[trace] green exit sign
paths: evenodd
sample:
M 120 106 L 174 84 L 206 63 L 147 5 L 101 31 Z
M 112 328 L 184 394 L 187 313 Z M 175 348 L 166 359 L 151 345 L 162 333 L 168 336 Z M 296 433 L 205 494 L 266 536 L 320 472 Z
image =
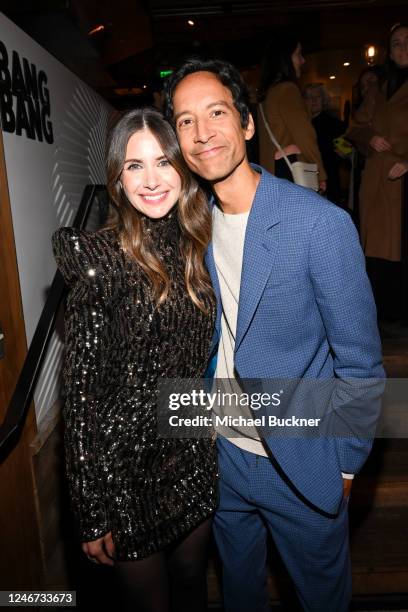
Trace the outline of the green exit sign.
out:
M 161 78 L 164 78 L 172 74 L 173 72 L 173 70 L 161 70 L 160 73 L 159 72 Z

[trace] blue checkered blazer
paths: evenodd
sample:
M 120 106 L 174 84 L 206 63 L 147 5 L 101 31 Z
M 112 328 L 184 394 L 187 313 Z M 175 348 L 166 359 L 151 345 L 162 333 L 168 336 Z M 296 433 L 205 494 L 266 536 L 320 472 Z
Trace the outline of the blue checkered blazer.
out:
M 250 213 L 245 237 L 235 349 L 235 369 L 240 378 L 275 379 L 335 379 L 339 382 L 327 408 L 341 417 L 342 401 L 352 395 L 354 382 L 374 383 L 372 397 L 378 397 L 378 380 L 384 377 L 381 348 L 376 319 L 376 310 L 357 233 L 348 213 L 311 191 L 275 177 L 262 168 L 256 167 L 261 177 Z M 355 435 L 321 437 L 308 439 L 271 436 L 266 439 L 273 461 L 282 474 L 302 497 L 326 513 L 336 515 L 342 498 L 342 472 L 357 473 L 370 453 L 372 441 Z M 213 341 L 213 355 L 220 335 L 221 306 L 220 291 L 211 243 L 206 258 L 218 303 L 217 323 Z M 371 403 L 371 423 L 378 417 L 380 405 L 379 401 Z M 358 412 L 354 411 L 353 418 L 361 418 Z

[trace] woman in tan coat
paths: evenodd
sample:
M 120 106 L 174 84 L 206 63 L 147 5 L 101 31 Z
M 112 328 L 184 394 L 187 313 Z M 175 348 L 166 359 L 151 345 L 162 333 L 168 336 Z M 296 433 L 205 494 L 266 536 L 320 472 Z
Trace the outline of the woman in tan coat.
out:
M 362 179 L 360 194 L 360 226 L 362 243 L 367 260 L 367 268 L 374 290 L 380 319 L 391 320 L 400 318 L 401 282 L 401 221 L 403 176 L 408 172 L 408 26 L 400 25 L 393 28 L 388 43 L 387 80 L 383 87 L 366 105 L 367 113 L 359 112 L 349 136 L 358 145 L 367 145 L 368 155 Z
M 305 61 L 302 55 L 301 45 L 296 36 L 288 34 L 273 37 L 264 59 L 260 87 L 260 101 L 271 130 L 276 139 L 292 162 L 297 160 L 318 164 L 320 192 L 326 190 L 326 174 L 318 147 L 316 134 L 307 111 L 302 95 L 296 81 L 301 75 L 301 68 Z M 280 178 L 292 179 L 291 173 L 280 152 L 271 141 L 267 133 L 262 117 L 262 113 L 258 111 L 258 126 L 260 157 L 260 162 L 263 167 Z

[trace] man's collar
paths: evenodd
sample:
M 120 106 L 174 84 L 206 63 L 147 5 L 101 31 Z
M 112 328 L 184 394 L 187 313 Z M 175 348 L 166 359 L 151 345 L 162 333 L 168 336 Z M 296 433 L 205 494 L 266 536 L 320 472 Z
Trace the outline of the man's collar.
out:
M 264 179 L 265 172 L 263 168 L 257 164 L 253 163 L 250 163 L 250 166 L 257 172 L 261 175 L 260 181 L 257 188 L 256 192 L 257 193 L 260 187 L 260 186 Z M 216 203 L 216 197 L 214 193 L 212 193 L 210 198 L 209 201 L 210 208 L 212 211 L 212 209 Z M 256 193 L 255 195 L 256 198 Z

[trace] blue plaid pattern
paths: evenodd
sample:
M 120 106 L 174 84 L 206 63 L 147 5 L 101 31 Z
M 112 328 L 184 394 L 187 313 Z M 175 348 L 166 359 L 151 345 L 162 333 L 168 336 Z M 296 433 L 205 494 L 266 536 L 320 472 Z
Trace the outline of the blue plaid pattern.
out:
M 223 587 L 225 612 L 265 612 L 269 610 L 267 585 L 266 558 L 267 528 L 270 533 L 294 582 L 303 609 L 309 612 L 346 612 L 351 594 L 351 574 L 348 541 L 348 523 L 347 502 L 343 500 L 339 514 L 335 520 L 325 517 L 302 504 L 272 468 L 268 459 L 240 449 L 222 437 L 218 440 L 220 483 L 220 502 L 214 521 L 214 534 L 223 564 Z
M 348 213 L 311 191 L 275 177 L 258 167 L 262 174 L 248 220 L 244 249 L 235 350 L 235 368 L 241 378 L 307 378 L 314 379 L 335 377 L 341 380 L 340 395 L 353 394 L 353 380 L 372 380 L 373 389 L 384 376 L 375 306 L 357 233 Z M 303 439 L 273 437 L 267 439 L 268 446 L 287 477 L 310 502 L 327 513 L 336 514 L 342 499 L 342 472 L 358 473 L 371 450 L 371 441 L 351 437 Z M 214 349 L 220 333 L 221 303 L 219 286 L 211 244 L 207 254 L 207 263 L 218 302 L 217 326 L 213 343 Z M 341 412 L 341 398 L 332 397 L 330 409 Z M 380 401 L 375 405 L 379 414 Z

